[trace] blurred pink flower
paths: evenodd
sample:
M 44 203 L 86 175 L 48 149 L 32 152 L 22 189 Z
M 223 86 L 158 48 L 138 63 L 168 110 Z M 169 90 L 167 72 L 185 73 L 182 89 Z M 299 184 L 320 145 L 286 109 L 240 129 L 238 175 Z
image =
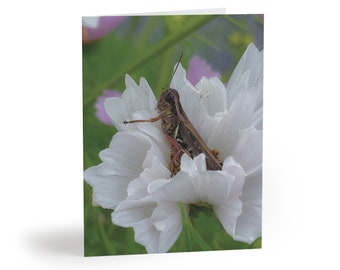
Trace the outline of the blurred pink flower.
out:
M 203 76 L 210 78 L 215 76 L 219 78 L 221 78 L 221 74 L 218 72 L 213 70 L 211 66 L 205 61 L 198 56 L 196 55 L 190 59 L 188 68 L 187 79 L 194 85 L 196 85 L 200 80 Z
M 105 90 L 102 95 L 98 97 L 96 103 L 95 102 L 96 113 L 96 117 L 103 123 L 109 125 L 113 125 L 111 118 L 109 116 L 106 111 L 104 107 L 104 102 L 106 98 L 113 97 L 121 97 L 121 93 L 119 91 L 113 90 Z
M 83 20 L 82 30 L 83 32 L 83 42 L 86 43 L 90 43 L 99 40 L 119 25 L 129 17 L 126 16 L 105 16 L 101 17 L 84 17 Z

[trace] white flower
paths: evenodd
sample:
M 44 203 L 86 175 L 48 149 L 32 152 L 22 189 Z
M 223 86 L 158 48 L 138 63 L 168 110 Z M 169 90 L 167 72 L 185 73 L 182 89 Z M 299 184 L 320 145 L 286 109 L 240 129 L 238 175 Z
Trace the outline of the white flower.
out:
M 242 57 L 228 83 L 227 89 L 217 77 L 209 79 L 203 77 L 194 87 L 186 78 L 186 71 L 179 65 L 170 86 L 178 91 L 182 106 L 188 117 L 209 148 L 217 150 L 219 158 L 223 161 L 222 171 L 211 171 L 206 169 L 205 156 L 201 154 L 193 159 L 184 154 L 181 159 L 181 170 L 172 178 L 168 166 L 170 159 L 170 147 L 161 130 L 160 122 L 146 123 L 123 124 L 123 120 L 140 119 L 149 119 L 158 115 L 156 110 L 157 102 L 146 80 L 142 78 L 139 86 L 126 74 L 126 89 L 120 98 L 106 98 L 105 107 L 118 131 L 114 136 L 109 147 L 100 153 L 102 163 L 85 171 L 85 180 L 93 187 L 93 202 L 103 207 L 113 209 L 112 222 L 123 227 L 133 227 L 135 232 L 135 241 L 145 246 L 149 253 L 168 251 L 177 239 L 181 231 L 182 225 L 179 203 L 210 205 L 226 231 L 236 240 L 251 243 L 261 236 L 262 184 L 262 104 L 263 54 L 251 43 Z
M 97 28 L 99 26 L 99 22 L 100 18 L 99 16 L 94 16 L 92 17 L 83 17 L 82 20 L 82 25 L 86 27 L 93 28 Z

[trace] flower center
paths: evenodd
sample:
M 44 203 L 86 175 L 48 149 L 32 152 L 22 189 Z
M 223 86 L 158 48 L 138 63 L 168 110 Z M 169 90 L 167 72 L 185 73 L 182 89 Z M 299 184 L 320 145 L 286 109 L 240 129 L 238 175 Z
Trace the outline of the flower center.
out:
M 189 216 L 191 219 L 194 218 L 198 218 L 199 214 L 202 213 L 206 214 L 209 217 L 211 217 L 213 212 L 213 205 L 203 202 L 198 202 L 200 203 L 190 204 L 189 207 Z

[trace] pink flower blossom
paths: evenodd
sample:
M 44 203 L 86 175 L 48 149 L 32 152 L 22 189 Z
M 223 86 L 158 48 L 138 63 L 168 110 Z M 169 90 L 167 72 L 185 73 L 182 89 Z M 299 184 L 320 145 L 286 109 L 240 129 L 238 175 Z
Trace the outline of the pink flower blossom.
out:
M 194 85 L 196 85 L 203 76 L 210 78 L 215 76 L 219 78 L 221 78 L 221 74 L 218 72 L 213 70 L 211 66 L 205 61 L 198 56 L 196 55 L 190 59 L 188 69 L 188 73 L 187 77 L 190 82 Z
M 106 98 L 115 97 L 121 97 L 121 93 L 119 91 L 113 90 L 105 90 L 102 95 L 98 97 L 95 105 L 96 111 L 96 116 L 99 120 L 105 124 L 109 125 L 113 125 L 111 118 L 109 116 L 106 111 L 104 107 L 104 102 Z
M 101 17 L 89 17 L 83 18 L 83 42 L 86 43 L 90 43 L 99 40 L 119 25 L 129 17 L 126 16 L 105 16 Z

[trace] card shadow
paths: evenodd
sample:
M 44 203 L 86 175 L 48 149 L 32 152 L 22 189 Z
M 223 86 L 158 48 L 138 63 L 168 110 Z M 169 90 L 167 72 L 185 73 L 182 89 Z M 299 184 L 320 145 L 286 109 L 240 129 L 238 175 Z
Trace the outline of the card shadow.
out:
M 26 242 L 31 248 L 40 253 L 44 253 L 60 255 L 79 256 L 84 257 L 84 245 L 83 228 L 59 228 L 58 229 L 54 229 L 36 232 L 29 234 L 26 238 Z

